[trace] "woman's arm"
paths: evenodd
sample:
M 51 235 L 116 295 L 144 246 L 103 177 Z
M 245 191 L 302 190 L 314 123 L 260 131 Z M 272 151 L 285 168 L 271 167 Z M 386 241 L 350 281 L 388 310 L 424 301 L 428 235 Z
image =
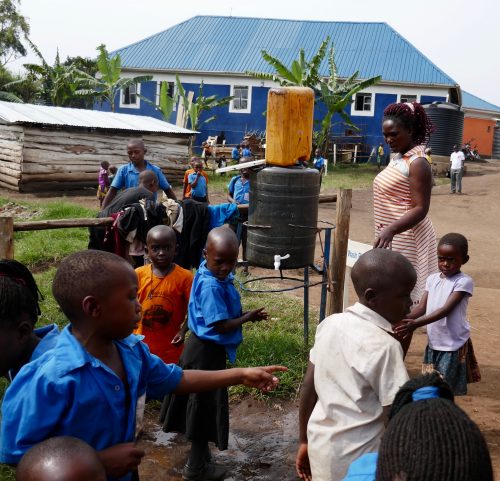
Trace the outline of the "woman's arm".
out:
M 429 209 L 432 186 L 432 173 L 430 165 L 425 158 L 419 157 L 411 163 L 409 171 L 409 176 L 411 203 L 411 208 L 400 218 L 382 229 L 374 243 L 374 248 L 388 248 L 394 236 L 413 227 L 423 220 L 427 214 Z

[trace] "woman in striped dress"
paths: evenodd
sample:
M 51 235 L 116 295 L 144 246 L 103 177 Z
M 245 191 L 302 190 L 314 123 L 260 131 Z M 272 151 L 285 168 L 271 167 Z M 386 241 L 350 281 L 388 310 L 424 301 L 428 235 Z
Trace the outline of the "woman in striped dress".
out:
M 389 248 L 406 256 L 417 272 L 417 282 L 412 294 L 413 303 L 417 304 L 424 293 L 426 280 L 429 275 L 437 271 L 436 235 L 431 220 L 426 216 L 429 209 L 432 185 L 432 171 L 425 157 L 425 143 L 432 131 L 432 126 L 422 106 L 416 102 L 392 104 L 385 109 L 382 128 L 385 139 L 394 155 L 389 164 L 374 180 L 373 188 L 374 194 L 375 248 Z

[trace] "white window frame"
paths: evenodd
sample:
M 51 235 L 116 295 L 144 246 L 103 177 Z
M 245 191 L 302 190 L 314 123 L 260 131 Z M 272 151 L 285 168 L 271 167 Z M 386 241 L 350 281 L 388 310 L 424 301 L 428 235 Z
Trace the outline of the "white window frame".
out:
M 247 103 L 247 108 L 245 109 L 235 109 L 234 106 L 234 99 L 230 101 L 229 108 L 229 112 L 232 113 L 251 113 L 252 91 L 252 86 L 248 85 L 238 84 L 233 84 L 235 85 L 231 85 L 230 94 L 232 96 L 234 96 L 234 92 L 235 88 L 247 88 L 248 90 Z
M 159 100 L 161 84 L 162 81 L 157 81 L 156 83 L 155 98 L 155 105 L 159 107 Z M 173 85 L 173 91 L 174 97 L 176 96 L 177 92 L 177 87 L 176 83 L 171 81 L 167 81 L 168 83 Z M 177 108 L 177 102 L 175 102 L 173 108 L 173 112 L 176 112 Z
M 400 103 L 404 101 L 400 99 L 403 97 L 409 96 L 413 96 L 417 98 L 416 99 L 415 101 L 418 103 L 420 103 L 421 94 L 414 94 L 404 93 L 402 94 L 397 94 L 397 103 Z M 406 103 L 406 100 L 405 101 Z
M 123 102 L 124 98 L 124 89 L 120 89 L 120 100 L 119 107 L 122 108 L 139 109 L 140 107 L 140 102 L 141 84 L 140 83 L 136 84 L 135 83 L 136 89 L 136 103 L 134 104 L 126 104 Z
M 353 101 L 351 104 L 351 115 L 354 116 L 374 116 L 375 106 L 375 102 L 376 94 L 372 92 L 359 92 L 355 94 L 352 96 Z M 356 110 L 356 96 L 358 95 L 370 95 L 371 97 L 370 110 Z

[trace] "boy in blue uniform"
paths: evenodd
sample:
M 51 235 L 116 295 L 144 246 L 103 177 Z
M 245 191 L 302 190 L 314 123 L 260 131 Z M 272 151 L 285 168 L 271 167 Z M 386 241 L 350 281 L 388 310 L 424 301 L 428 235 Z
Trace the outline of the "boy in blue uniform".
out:
M 201 202 L 208 203 L 208 187 L 206 178 L 203 174 L 203 164 L 201 160 L 196 160 L 193 164 L 194 172 L 188 175 L 188 182 L 191 188 L 191 198 L 196 201 Z
M 236 349 L 242 341 L 242 324 L 267 319 L 267 314 L 263 308 L 245 312 L 242 311 L 240 296 L 233 284 L 234 277 L 232 273 L 238 257 L 238 242 L 234 233 L 224 225 L 209 232 L 205 253 L 205 259 L 194 277 L 188 309 L 188 325 L 191 333 L 180 359 L 180 365 L 187 369 L 204 369 L 213 370 L 224 369 L 226 365 L 226 356 L 232 364 L 236 361 Z M 183 479 L 187 481 L 224 479 L 226 469 L 210 462 L 209 442 L 214 442 L 220 451 L 227 449 L 229 429 L 229 413 L 227 388 L 187 396 L 171 396 L 166 398 L 162 410 L 165 431 L 173 431 L 184 432 L 192 443 L 188 461 L 183 471 Z
M 147 152 L 142 139 L 132 139 L 127 146 L 127 153 L 130 160 L 128 164 L 120 166 L 114 177 L 108 192 L 102 203 L 102 209 L 108 206 L 116 196 L 120 190 L 139 186 L 139 174 L 145 170 L 152 170 L 158 178 L 159 182 L 159 188 L 163 190 L 168 197 L 177 200 L 175 195 L 168 181 L 160 168 L 147 161 L 144 157 Z
M 54 349 L 28 364 L 21 370 L 5 394 L 2 410 L 0 463 L 17 464 L 24 453 L 35 444 L 53 436 L 69 435 L 81 439 L 98 451 L 109 480 L 131 480 L 131 471 L 136 469 L 145 453 L 134 445 L 135 435 L 141 428 L 145 396 L 160 399 L 169 392 L 190 393 L 242 383 L 266 390 L 272 388 L 278 381 L 271 373 L 278 368 L 274 367 L 238 369 L 214 372 L 189 371 L 184 373 L 178 366 L 165 363 L 151 353 L 139 336 L 131 335 L 140 318 L 141 307 L 137 298 L 137 276 L 128 261 L 108 252 L 87 250 L 70 255 L 61 262 L 53 282 L 53 294 L 70 323 L 61 333 Z
M 37 358 L 55 345 L 59 329 L 54 324 L 34 329 L 40 311 L 39 302 L 41 295 L 30 271 L 22 264 L 15 260 L 3 259 L 0 263 L 0 291 L 1 295 L 0 304 L 0 375 L 12 380 L 23 365 Z

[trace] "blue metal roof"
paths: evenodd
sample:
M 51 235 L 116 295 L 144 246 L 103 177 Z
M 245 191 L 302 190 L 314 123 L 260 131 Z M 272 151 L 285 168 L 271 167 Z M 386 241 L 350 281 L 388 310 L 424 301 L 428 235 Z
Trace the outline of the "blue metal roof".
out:
M 143 69 L 148 71 L 161 70 L 180 72 L 243 74 L 247 71 L 273 72 L 273 68 L 262 59 L 261 50 L 265 50 L 288 66 L 297 57 L 299 49 L 304 48 L 307 59 L 316 53 L 322 41 L 329 35 L 336 52 L 336 60 L 339 76 L 344 78 L 359 70 L 361 79 L 381 75 L 384 81 L 418 84 L 432 84 L 453 86 L 458 84 L 386 23 L 306 21 L 215 16 L 196 16 L 157 34 L 113 52 L 121 55 L 123 67 Z M 321 73 L 327 76 L 328 66 L 326 60 L 321 67 Z
M 481 110 L 494 112 L 500 115 L 500 107 L 494 104 L 488 102 L 474 95 L 462 90 L 462 105 L 464 108 Z

